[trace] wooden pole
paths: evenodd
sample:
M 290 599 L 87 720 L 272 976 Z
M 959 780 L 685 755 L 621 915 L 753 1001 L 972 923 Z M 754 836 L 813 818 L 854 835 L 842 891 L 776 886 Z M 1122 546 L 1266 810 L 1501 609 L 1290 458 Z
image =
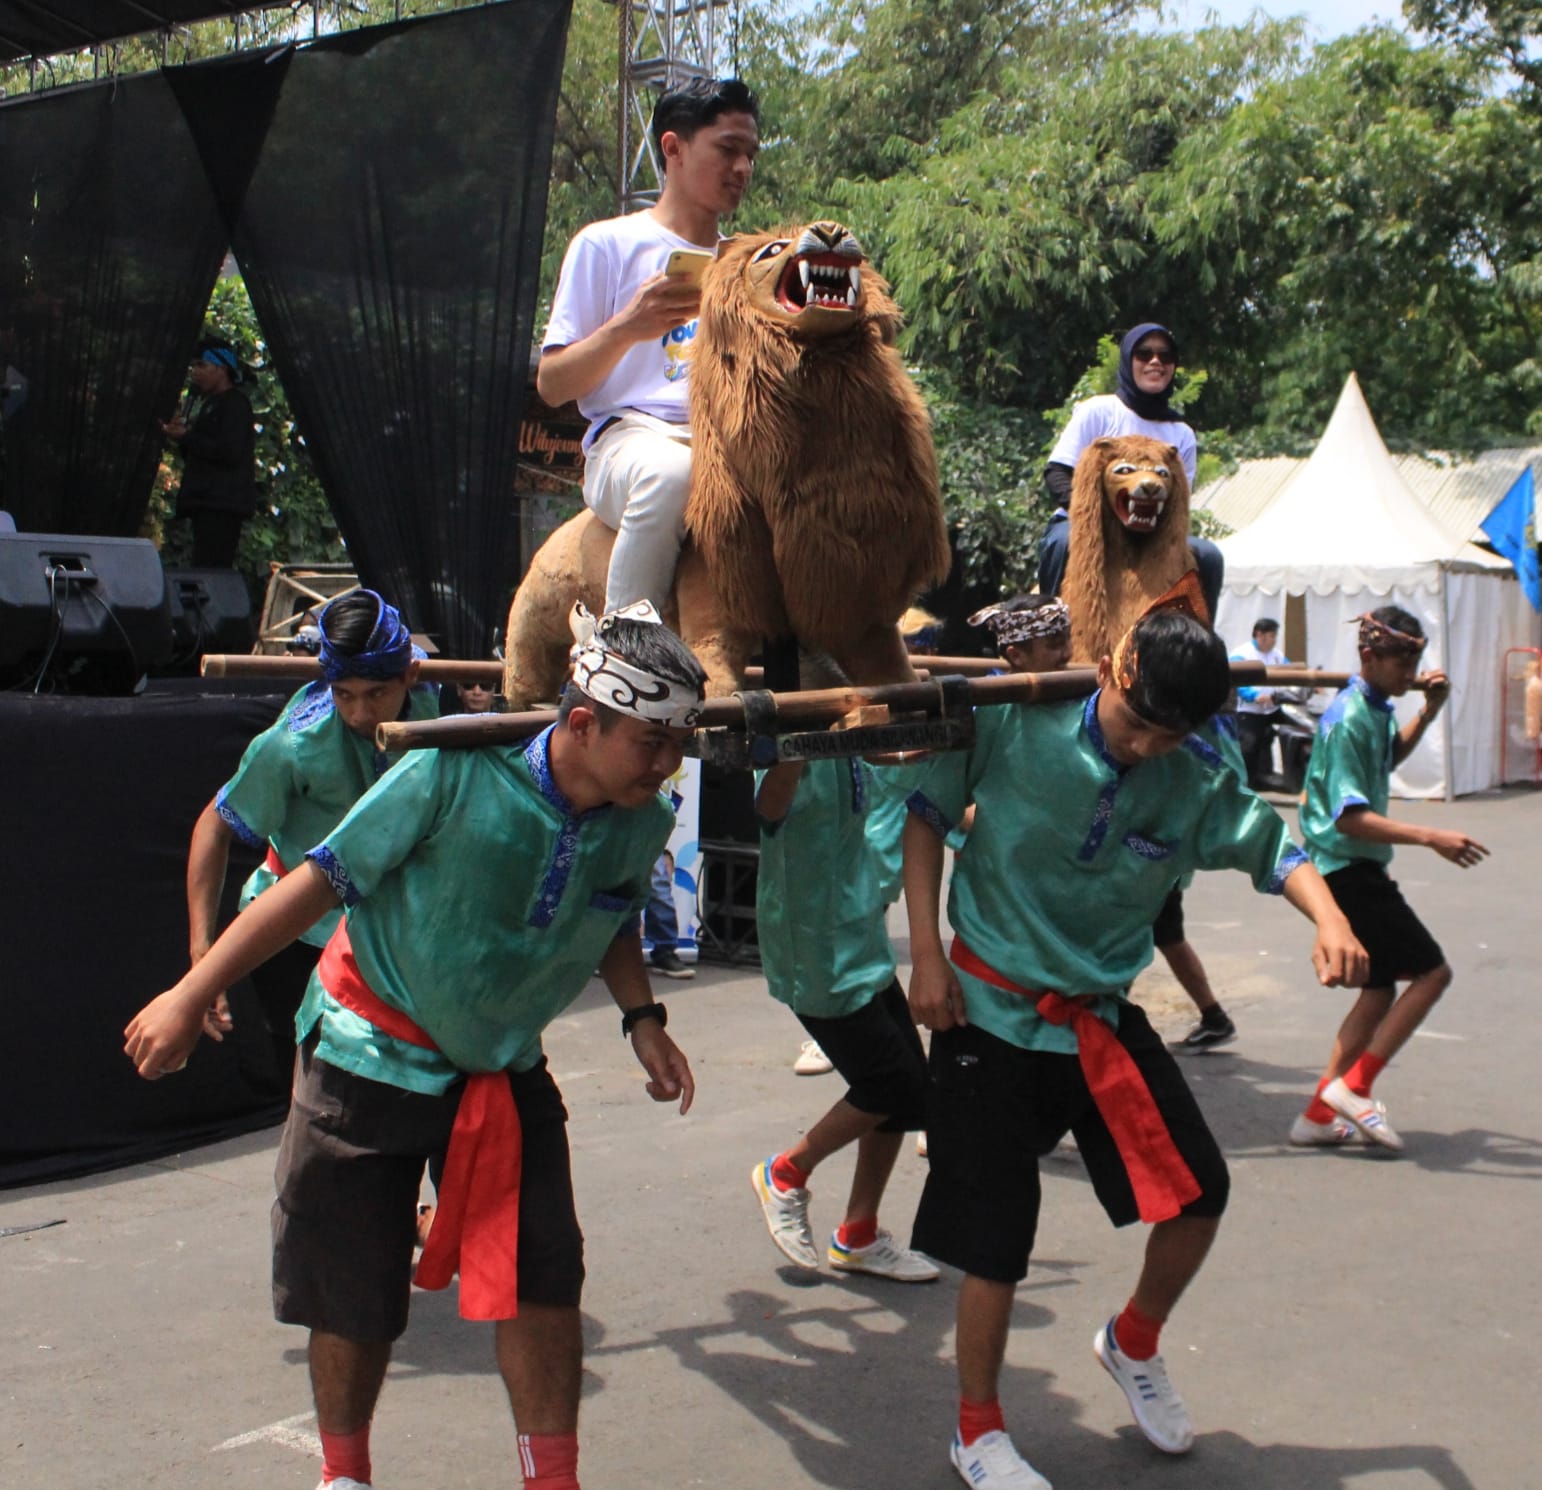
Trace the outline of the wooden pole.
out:
M 423 748 L 463 748 L 516 743 L 554 723 L 557 713 L 550 709 L 517 713 L 450 716 L 444 719 L 388 723 L 377 727 L 376 746 L 387 751 Z M 788 731 L 830 726 L 860 706 L 886 706 L 895 711 L 942 710 L 942 692 L 936 677 L 924 681 L 859 688 L 832 689 L 775 694 L 777 729 Z M 967 680 L 967 698 L 975 707 L 1017 703 L 1048 703 L 1089 696 L 1097 687 L 1095 669 L 1080 668 L 1045 674 L 1007 674 Z M 1233 686 L 1340 688 L 1347 684 L 1350 674 L 1298 668 L 1271 668 L 1256 662 L 1231 663 Z M 744 710 L 738 697 L 708 699 L 703 706 L 702 728 L 744 726 Z
M 233 654 L 208 654 L 201 661 L 201 675 L 208 678 L 253 678 L 268 677 L 299 682 L 316 680 L 321 677 L 319 662 L 312 657 Z M 500 685 L 503 674 L 503 664 L 497 661 L 427 659 L 420 663 L 419 679 L 426 682 L 482 682 L 494 687 Z

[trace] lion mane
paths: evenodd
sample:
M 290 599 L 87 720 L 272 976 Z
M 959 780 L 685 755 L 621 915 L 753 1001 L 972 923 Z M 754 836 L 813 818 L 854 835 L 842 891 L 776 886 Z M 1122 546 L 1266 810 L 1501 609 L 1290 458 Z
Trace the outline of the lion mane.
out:
M 946 578 L 950 557 L 928 414 L 893 345 L 902 319 L 883 279 L 867 265 L 848 229 L 826 222 L 732 239 L 707 271 L 691 361 L 693 468 L 686 527 L 704 558 L 720 603 L 737 626 L 768 638 L 794 634 L 804 646 L 844 657 L 858 637 L 896 621 L 919 593 Z M 790 313 L 800 259 L 826 266 L 836 290 L 821 290 L 817 266 L 802 314 Z M 841 314 L 818 307 L 816 294 L 850 292 Z M 855 282 L 840 277 L 842 264 L 859 265 Z
M 1152 603 L 1196 565 L 1188 545 L 1190 495 L 1186 474 L 1176 448 L 1144 435 L 1100 438 L 1085 449 L 1074 470 L 1070 508 L 1069 554 L 1061 594 L 1072 615 L 1072 662 L 1096 665 Z M 1115 512 L 1119 494 L 1142 486 L 1165 488 L 1166 497 L 1150 532 L 1131 531 Z

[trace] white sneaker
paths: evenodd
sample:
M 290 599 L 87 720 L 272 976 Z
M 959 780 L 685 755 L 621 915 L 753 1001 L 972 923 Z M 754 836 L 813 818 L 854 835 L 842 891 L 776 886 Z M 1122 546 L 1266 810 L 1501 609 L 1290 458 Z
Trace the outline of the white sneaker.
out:
M 372 1486 L 367 1482 L 361 1482 L 346 1476 L 341 1476 L 329 1482 L 324 1481 L 317 1486 L 317 1490 L 372 1490 Z
M 808 1221 L 809 1192 L 807 1188 L 779 1189 L 770 1175 L 774 1156 L 754 1165 L 751 1175 L 751 1182 L 760 1204 L 771 1239 L 786 1257 L 795 1264 L 806 1269 L 817 1270 L 819 1264 Z
M 1289 1145 L 1300 1147 L 1312 1147 L 1317 1146 L 1332 1147 L 1341 1146 L 1356 1138 L 1357 1131 L 1351 1123 L 1339 1118 L 1320 1124 L 1300 1113 L 1294 1120 L 1288 1135 Z
M 1348 1088 L 1343 1078 L 1339 1077 L 1330 1082 L 1321 1092 L 1321 1099 L 1355 1127 L 1369 1141 L 1393 1151 L 1401 1151 L 1404 1147 L 1403 1141 L 1387 1120 L 1385 1106 L 1380 1102 L 1359 1095 Z
M 956 1432 L 950 1450 L 950 1459 L 962 1479 L 976 1490 L 1053 1490 L 1050 1482 L 1036 1472 L 1020 1455 L 1005 1431 L 995 1430 L 985 1434 L 966 1447 Z
M 839 1243 L 839 1233 L 833 1233 L 827 1255 L 831 1266 L 840 1271 L 865 1273 L 906 1283 L 921 1283 L 935 1281 L 940 1275 L 940 1269 L 923 1255 L 912 1250 L 900 1248 L 887 1230 L 880 1229 L 873 1243 L 861 1248 L 848 1248 Z
M 1138 1426 L 1156 1447 L 1170 1454 L 1185 1454 L 1194 1444 L 1194 1430 L 1183 1401 L 1169 1381 L 1160 1352 L 1146 1360 L 1133 1360 L 1117 1350 L 1113 1318 L 1095 1335 L 1094 1350 L 1099 1361 L 1122 1389 L 1129 1403 Z
M 833 1064 L 817 1042 L 811 1039 L 803 1042 L 800 1052 L 794 1063 L 795 1074 L 806 1076 L 825 1074 L 833 1070 Z

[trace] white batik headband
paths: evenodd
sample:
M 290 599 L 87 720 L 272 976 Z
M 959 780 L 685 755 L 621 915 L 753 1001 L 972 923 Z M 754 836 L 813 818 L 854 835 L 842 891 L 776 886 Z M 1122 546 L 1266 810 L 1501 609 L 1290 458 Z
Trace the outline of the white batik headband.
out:
M 1064 602 L 1056 597 L 1035 608 L 1008 610 L 998 604 L 985 607 L 969 617 L 968 624 L 972 626 L 986 626 L 991 630 L 996 641 L 1001 646 L 1025 644 L 1037 640 L 1070 634 L 1070 613 Z
M 569 619 L 575 642 L 570 654 L 574 685 L 590 699 L 607 707 L 647 721 L 680 728 L 696 728 L 702 716 L 702 697 L 700 688 L 656 676 L 626 660 L 605 644 L 618 619 L 662 626 L 661 617 L 651 602 L 644 599 L 597 618 L 580 602 L 575 603 Z

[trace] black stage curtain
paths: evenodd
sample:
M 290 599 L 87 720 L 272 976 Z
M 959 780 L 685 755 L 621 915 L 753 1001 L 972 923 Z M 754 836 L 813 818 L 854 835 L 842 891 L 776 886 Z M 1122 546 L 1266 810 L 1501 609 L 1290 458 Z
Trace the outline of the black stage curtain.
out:
M 151 1084 L 138 1079 L 122 1052 L 122 1029 L 139 1007 L 180 978 L 188 963 L 185 887 L 186 850 L 194 821 L 220 784 L 231 776 L 248 741 L 276 717 L 283 695 L 213 695 L 181 690 L 131 699 L 77 698 L 0 694 L 0 761 L 4 761 L 8 800 L 0 819 L 0 862 L 6 866 L 0 920 L 4 959 L 0 993 L 10 1045 L 6 1079 L 0 1083 L 0 1187 L 40 1182 L 145 1159 L 281 1120 L 287 1105 L 288 1074 L 275 1072 L 271 1048 L 245 984 L 230 990 L 237 1028 L 221 1045 L 204 1040 L 185 1072 Z M 255 858 L 234 854 L 227 880 L 227 912 Z
M 234 249 L 281 378 L 361 577 L 400 604 L 414 628 L 427 631 L 450 656 L 485 656 L 520 568 L 513 491 L 569 0 L 509 0 L 500 4 L 327 38 L 294 51 L 181 70 L 172 78 L 220 201 L 242 204 L 233 229 Z M 271 107 L 272 119 L 254 161 L 249 130 L 229 128 L 229 120 L 260 118 Z
M 172 412 L 227 243 L 199 157 L 172 92 L 161 75 L 147 75 L 0 105 L 0 372 L 10 363 L 30 381 L 27 403 L 0 431 L 0 503 L 25 531 L 131 536 L 139 530 L 163 440 L 155 421 Z

